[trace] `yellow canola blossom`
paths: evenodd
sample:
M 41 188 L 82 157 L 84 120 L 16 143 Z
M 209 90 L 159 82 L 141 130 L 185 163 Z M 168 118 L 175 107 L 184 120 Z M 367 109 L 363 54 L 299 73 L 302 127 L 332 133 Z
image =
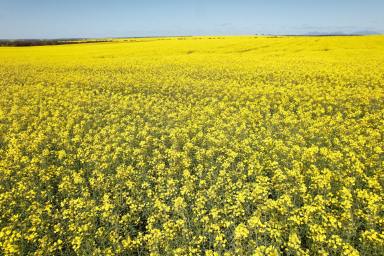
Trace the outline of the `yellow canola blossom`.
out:
M 103 43 L 32 47 L 0 47 L 0 255 L 384 255 L 384 36 L 340 37 L 271 37 L 243 36 L 239 37 L 191 37 L 124 39 Z

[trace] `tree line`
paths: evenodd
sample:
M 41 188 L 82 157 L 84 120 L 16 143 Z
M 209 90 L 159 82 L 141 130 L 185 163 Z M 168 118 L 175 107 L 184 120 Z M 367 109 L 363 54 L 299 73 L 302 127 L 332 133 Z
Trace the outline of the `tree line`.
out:
M 86 43 L 107 42 L 111 40 L 92 40 L 72 39 L 61 40 L 57 39 L 23 39 L 19 40 L 0 40 L 0 46 L 12 46 L 16 47 L 33 46 L 54 45 L 74 44 L 85 43 Z

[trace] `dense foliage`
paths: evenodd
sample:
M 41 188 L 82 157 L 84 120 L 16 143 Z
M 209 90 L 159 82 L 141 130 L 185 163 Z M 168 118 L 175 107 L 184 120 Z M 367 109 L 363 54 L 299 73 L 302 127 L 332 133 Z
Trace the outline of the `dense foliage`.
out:
M 107 43 L 19 48 L 3 47 L 0 53 L 0 254 L 73 255 L 133 255 L 384 255 L 384 36 L 363 37 L 210 37 L 170 38 L 117 41 Z
M 68 39 L 64 40 L 56 39 L 24 39 L 20 40 L 0 40 L 0 46 L 6 47 L 9 46 L 19 47 L 34 46 L 55 45 L 73 44 L 86 43 L 104 42 L 108 42 L 108 40 L 95 40 L 75 39 Z

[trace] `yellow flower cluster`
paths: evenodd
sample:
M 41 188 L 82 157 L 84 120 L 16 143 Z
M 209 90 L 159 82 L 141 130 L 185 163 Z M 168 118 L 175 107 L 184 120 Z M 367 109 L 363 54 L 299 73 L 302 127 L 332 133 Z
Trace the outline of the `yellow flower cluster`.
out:
M 384 255 L 384 36 L 350 37 L 245 37 L 199 37 L 116 40 L 106 43 L 16 48 L 0 47 L 0 255 L 306 255 Z

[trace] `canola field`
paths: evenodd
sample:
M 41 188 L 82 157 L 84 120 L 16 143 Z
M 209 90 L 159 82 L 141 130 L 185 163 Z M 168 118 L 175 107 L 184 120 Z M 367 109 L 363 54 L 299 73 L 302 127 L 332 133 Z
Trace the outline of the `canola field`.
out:
M 340 37 L 194 37 L 129 39 L 110 42 L 73 45 L 0 48 L 0 255 L 313 255 L 384 255 L 384 36 Z

